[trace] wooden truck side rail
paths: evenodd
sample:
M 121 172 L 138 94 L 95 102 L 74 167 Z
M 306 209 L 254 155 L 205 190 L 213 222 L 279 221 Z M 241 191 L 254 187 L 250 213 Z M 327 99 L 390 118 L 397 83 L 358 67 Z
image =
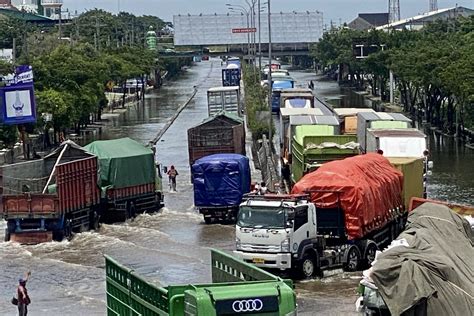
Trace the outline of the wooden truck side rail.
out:
M 59 205 L 59 199 L 57 195 L 51 194 L 32 194 L 26 193 L 19 195 L 4 195 L 2 198 L 3 208 L 1 212 L 4 219 L 19 218 L 57 218 L 61 211 Z

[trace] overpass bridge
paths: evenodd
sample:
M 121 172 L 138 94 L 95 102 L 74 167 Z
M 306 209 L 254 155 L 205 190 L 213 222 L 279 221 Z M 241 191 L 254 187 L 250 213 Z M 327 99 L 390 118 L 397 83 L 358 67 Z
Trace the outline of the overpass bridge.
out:
M 201 55 L 216 56 L 232 56 L 248 58 L 254 58 L 253 50 L 248 48 L 247 44 L 243 45 L 229 45 L 223 49 L 220 47 L 216 49 L 211 46 L 194 47 L 190 50 L 182 51 L 179 50 L 175 51 L 159 51 L 158 53 L 161 58 L 178 58 L 182 57 L 183 58 Z M 310 43 L 288 43 L 286 44 L 272 44 L 272 55 L 276 57 L 283 56 L 305 56 L 309 55 L 312 44 Z M 261 46 L 262 57 L 267 57 L 269 44 L 265 44 Z M 257 58 L 259 57 L 258 48 L 255 54 Z
M 204 54 L 212 56 L 226 55 L 243 56 L 255 55 L 258 45 L 259 38 L 261 39 L 262 55 L 268 53 L 269 41 L 268 23 L 266 16 L 262 16 L 261 29 L 248 23 L 248 16 L 239 14 L 224 14 L 188 15 L 175 15 L 173 19 L 174 27 L 174 44 L 176 52 L 169 51 L 160 53 L 160 57 L 189 57 L 198 54 Z M 303 56 L 308 55 L 312 45 L 320 40 L 323 34 L 323 14 L 318 11 L 313 12 L 307 11 L 306 12 L 276 13 L 271 13 L 271 28 L 272 56 Z M 179 52 L 180 48 L 187 51 Z M 249 42 L 255 45 L 249 47 Z M 250 20 L 256 21 L 256 17 Z

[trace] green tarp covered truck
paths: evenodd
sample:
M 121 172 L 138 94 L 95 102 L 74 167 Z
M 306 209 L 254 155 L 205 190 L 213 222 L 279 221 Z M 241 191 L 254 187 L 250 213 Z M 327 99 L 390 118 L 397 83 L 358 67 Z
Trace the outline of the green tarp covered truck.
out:
M 107 316 L 124 315 L 131 316 L 146 315 L 150 316 L 159 315 L 170 315 L 174 316 L 191 315 L 207 316 L 228 315 L 240 315 L 285 316 L 296 315 L 296 297 L 291 280 L 283 280 L 250 264 L 244 262 L 217 250 L 211 250 L 211 261 L 212 283 L 205 284 L 172 285 L 164 287 L 159 287 L 141 277 L 132 270 L 122 265 L 106 255 Z
M 87 151 L 97 156 L 99 160 L 99 184 L 101 191 L 101 201 L 102 219 L 107 222 L 120 221 L 132 217 L 136 214 L 146 211 L 152 211 L 161 207 L 163 203 L 163 197 L 161 175 L 155 164 L 154 155 L 152 150 L 129 138 L 124 138 L 115 140 L 99 141 L 95 141 L 84 147 Z
M 355 135 L 324 135 L 318 136 L 306 135 L 304 130 L 297 130 L 292 142 L 292 152 L 291 179 L 293 183 L 297 182 L 307 173 L 315 170 L 324 163 L 335 160 L 344 159 L 359 154 L 358 146 Z

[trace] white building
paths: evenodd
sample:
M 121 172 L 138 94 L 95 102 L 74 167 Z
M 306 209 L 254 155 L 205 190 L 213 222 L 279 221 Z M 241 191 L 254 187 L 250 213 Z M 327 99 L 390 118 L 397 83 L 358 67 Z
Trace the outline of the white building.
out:
M 50 18 L 55 20 L 59 19 L 59 14 L 62 13 L 62 19 L 66 19 L 70 16 L 61 10 L 63 4 L 63 0 L 11 0 L 12 5 L 19 10 L 25 11 L 30 13 L 42 15 Z
M 34 13 L 37 14 L 38 12 L 39 7 L 38 6 L 38 0 L 12 0 L 11 3 L 13 6 L 19 10 L 25 11 L 30 13 Z
M 438 20 L 446 20 L 455 19 L 461 16 L 465 17 L 470 16 L 474 14 L 474 10 L 467 8 L 458 6 L 456 7 L 448 8 L 430 12 L 410 18 L 405 19 L 378 27 L 375 29 L 379 30 L 383 30 L 394 29 L 399 30 L 403 29 L 414 30 L 419 30 L 425 25 L 429 23 L 434 22 Z

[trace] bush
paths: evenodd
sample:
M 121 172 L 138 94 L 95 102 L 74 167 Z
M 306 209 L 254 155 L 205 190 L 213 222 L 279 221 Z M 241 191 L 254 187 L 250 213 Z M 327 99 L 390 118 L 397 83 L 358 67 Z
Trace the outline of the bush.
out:
M 0 124 L 0 141 L 3 142 L 3 143 L 5 147 L 9 147 L 13 145 L 17 142 L 18 131 L 17 130 L 17 126 L 11 126 Z
M 245 101 L 247 117 L 248 126 L 253 136 L 253 140 L 261 139 L 263 134 L 269 136 L 269 125 L 267 122 L 260 120 L 257 116 L 257 112 L 262 112 L 269 111 L 269 108 L 267 100 L 267 89 L 261 86 L 260 81 L 260 76 L 257 68 L 248 65 L 244 67 L 244 73 L 243 77 L 245 88 Z M 272 125 L 272 129 L 273 135 L 275 130 Z

